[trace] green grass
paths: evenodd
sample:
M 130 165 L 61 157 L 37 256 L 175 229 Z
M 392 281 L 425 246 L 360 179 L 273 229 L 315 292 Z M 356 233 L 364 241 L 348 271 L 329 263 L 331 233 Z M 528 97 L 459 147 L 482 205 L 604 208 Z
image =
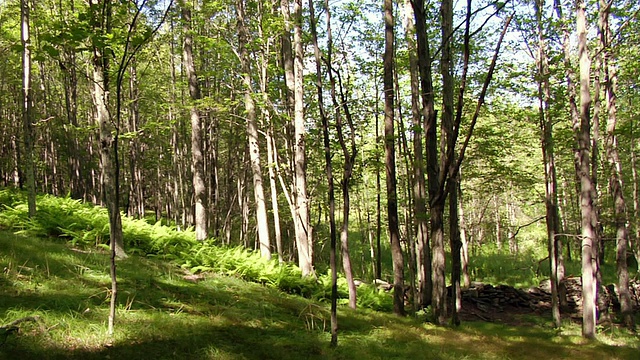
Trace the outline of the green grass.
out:
M 39 321 L 22 323 L 20 332 L 0 339 L 0 359 L 306 359 L 637 359 L 640 343 L 638 337 L 614 328 L 601 332 L 597 342 L 582 341 L 578 325 L 566 323 L 562 330 L 551 329 L 548 319 L 537 318 L 520 327 L 486 323 L 466 323 L 458 329 L 432 326 L 417 319 L 396 317 L 390 314 L 365 309 L 354 312 L 345 307 L 339 309 L 339 345 L 337 349 L 329 349 L 329 313 L 327 305 L 283 292 L 272 286 L 247 282 L 236 276 L 207 275 L 197 283 L 184 279 L 185 270 L 160 259 L 132 256 L 118 263 L 119 286 L 116 331 L 112 338 L 106 333 L 110 283 L 108 268 L 109 256 L 101 250 L 73 248 L 66 244 L 0 231 L 0 325 L 27 316 L 39 315 Z

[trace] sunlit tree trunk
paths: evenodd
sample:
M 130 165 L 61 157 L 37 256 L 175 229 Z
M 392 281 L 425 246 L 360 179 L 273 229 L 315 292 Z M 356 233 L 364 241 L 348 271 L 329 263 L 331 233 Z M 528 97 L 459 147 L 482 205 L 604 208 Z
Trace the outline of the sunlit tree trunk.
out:
M 121 218 L 119 208 L 119 194 L 117 185 L 118 175 L 117 167 L 113 167 L 112 156 L 117 160 L 117 153 L 111 151 L 116 149 L 116 144 L 112 134 L 112 120 L 109 115 L 108 110 L 109 78 L 109 57 L 104 52 L 104 48 L 99 44 L 93 44 L 93 80 L 94 88 L 93 95 L 97 121 L 99 128 L 101 164 L 101 178 L 103 197 L 108 209 L 110 228 L 111 265 L 110 269 L 111 277 L 111 294 L 110 309 L 108 321 L 108 333 L 113 335 L 115 316 L 115 307 L 117 296 L 117 289 L 115 257 L 126 257 L 124 250 Z M 94 30 L 103 34 L 109 34 L 111 30 L 111 0 L 103 0 L 107 3 L 103 4 L 98 0 L 92 0 L 90 4 L 92 15 L 92 25 Z
M 593 221 L 596 216 L 595 201 L 593 197 L 595 191 L 593 182 L 590 173 L 590 112 L 591 101 L 590 86 L 590 61 L 587 47 L 586 6 L 584 0 L 576 0 L 577 11 L 576 16 L 576 23 L 578 35 L 578 50 L 580 66 L 580 101 L 579 122 L 574 122 L 573 127 L 578 143 L 578 147 L 576 155 L 578 175 L 580 182 L 580 193 L 582 240 L 582 284 L 583 306 L 583 322 L 582 333 L 585 338 L 595 338 L 597 285 L 596 274 L 596 255 L 594 251 L 597 247 L 597 233 Z
M 463 280 L 462 281 L 462 287 L 466 289 L 470 287 L 469 266 L 469 250 L 468 252 L 469 241 L 467 235 L 467 227 L 466 220 L 464 214 L 464 208 L 462 203 L 460 187 L 458 190 L 458 208 L 459 222 L 461 242 L 461 271 Z
M 616 242 L 617 246 L 616 255 L 620 309 L 624 325 L 631 330 L 635 330 L 633 307 L 629 291 L 629 275 L 627 267 L 627 245 L 629 237 L 626 201 L 623 192 L 622 168 L 618 152 L 618 139 L 616 134 L 617 116 L 616 102 L 617 98 L 617 71 L 614 57 L 612 55 L 611 45 L 610 12 L 610 3 L 605 0 L 600 0 L 599 7 L 600 42 L 604 57 L 603 67 L 605 78 L 605 95 L 607 115 L 607 130 L 605 147 L 610 169 L 609 187 L 613 197 L 616 231 Z
M 194 218 L 196 234 L 196 240 L 203 241 L 208 237 L 207 220 L 206 192 L 204 178 L 204 158 L 202 148 L 203 144 L 202 135 L 202 123 L 200 114 L 197 106 L 197 102 L 201 97 L 199 82 L 196 73 L 193 55 L 193 37 L 191 29 L 191 8 L 182 0 L 180 4 L 183 22 L 183 55 L 185 68 L 189 86 L 189 92 L 192 102 L 190 109 L 191 129 L 192 175 L 193 191 L 195 202 L 195 209 Z
M 299 266 L 303 276 L 315 276 L 313 265 L 313 244 L 310 237 L 311 231 L 309 217 L 306 172 L 306 133 L 304 117 L 303 78 L 304 63 L 303 65 L 302 0 L 295 0 L 293 17 L 294 27 L 294 38 L 293 42 L 294 56 L 294 155 L 295 210 L 296 226 L 295 233 L 297 244 Z
M 267 152 L 267 162 L 269 181 L 270 196 L 273 218 L 274 237 L 276 244 L 276 249 L 278 256 L 279 263 L 284 263 L 283 253 L 282 236 L 278 198 L 277 182 L 275 171 L 275 155 L 273 137 L 273 120 L 267 106 L 270 102 L 268 91 L 269 71 L 269 59 L 272 43 L 270 40 L 263 43 L 261 48 L 260 81 L 260 88 L 262 95 L 262 99 L 265 106 L 261 106 L 264 123 L 267 127 L 264 133 Z M 262 38 L 265 31 L 260 27 L 260 34 Z M 264 26 L 270 26 L 269 23 L 265 24 L 263 19 Z
M 253 184 L 254 199 L 256 207 L 256 222 L 260 252 L 263 258 L 270 259 L 271 255 L 268 222 L 263 185 L 262 169 L 260 162 L 260 155 L 258 131 L 256 121 L 256 115 L 255 102 L 252 96 L 253 95 L 251 74 L 251 69 L 247 47 L 249 36 L 245 21 L 245 5 L 243 1 L 239 0 L 236 4 L 237 19 L 239 46 L 239 54 L 242 72 L 242 77 L 244 88 L 244 101 L 246 116 L 249 153 L 251 165 Z
M 550 263 L 550 276 L 552 307 L 552 315 L 555 327 L 561 327 L 560 306 L 558 287 L 562 279 L 559 278 L 558 263 L 559 222 L 557 202 L 557 188 L 555 164 L 553 133 L 553 123 L 549 114 L 550 88 L 545 39 L 543 31 L 542 13 L 544 8 L 544 0 L 539 0 L 535 2 L 538 37 L 538 52 L 537 56 L 538 74 L 538 95 L 540 103 L 539 108 L 543 161 L 545 172 L 545 196 L 548 248 Z
M 34 156 L 34 139 L 32 99 L 31 78 L 31 50 L 30 27 L 30 6 L 28 0 L 21 0 L 21 39 L 23 48 L 22 55 L 22 68 L 23 72 L 22 85 L 22 110 L 24 149 L 23 158 L 25 165 L 26 184 L 28 196 L 28 216 L 33 218 L 36 214 L 36 198 L 35 179 Z

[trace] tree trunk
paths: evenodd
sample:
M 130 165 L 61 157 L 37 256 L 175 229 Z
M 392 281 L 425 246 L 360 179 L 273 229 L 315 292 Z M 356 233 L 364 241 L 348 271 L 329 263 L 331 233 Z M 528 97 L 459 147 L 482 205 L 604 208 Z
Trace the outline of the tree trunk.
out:
M 442 291 L 444 270 L 434 266 L 436 259 L 441 257 L 444 262 L 443 238 L 436 239 L 437 234 L 443 235 L 442 222 L 437 221 L 438 217 L 442 218 L 442 214 L 438 214 L 431 200 L 439 187 L 438 181 L 436 120 L 435 103 L 432 80 L 432 62 L 427 35 L 425 5 L 423 0 L 416 0 L 412 2 L 414 11 L 420 83 L 422 106 L 422 130 L 426 137 L 426 165 L 428 182 L 429 212 L 431 227 L 428 237 L 430 246 L 425 246 L 423 250 L 430 253 L 424 255 L 425 261 L 430 258 L 431 274 L 430 283 L 425 284 L 426 289 L 423 298 L 427 296 L 427 300 L 433 306 L 433 300 L 436 296 L 434 292 L 438 285 L 438 291 Z M 443 277 L 436 282 L 436 277 L 441 276 Z
M 383 60 L 384 69 L 383 84 L 384 82 L 385 114 L 385 154 L 388 222 L 390 243 L 393 261 L 394 283 L 394 314 L 405 316 L 404 303 L 404 262 L 402 249 L 400 244 L 397 203 L 395 151 L 394 116 L 395 107 L 394 102 L 394 78 L 393 74 L 394 62 L 394 30 L 395 22 L 393 12 L 393 5 L 391 0 L 384 0 L 385 38 L 385 48 Z
M 605 77 L 605 91 L 607 119 L 606 153 L 610 168 L 610 175 L 609 186 L 613 198 L 616 230 L 616 257 L 620 310 L 624 325 L 631 330 L 635 330 L 633 307 L 629 291 L 629 276 L 627 266 L 627 244 L 629 239 L 627 208 L 623 193 L 622 169 L 618 152 L 618 141 L 616 133 L 617 117 L 616 101 L 617 81 L 617 72 L 615 61 L 611 51 L 610 7 L 608 1 L 600 0 L 599 4 L 600 28 L 600 41 L 604 56 L 603 66 Z
M 452 291 L 451 302 L 452 324 L 456 326 L 460 325 L 460 321 L 458 314 L 462 306 L 462 302 L 460 278 L 461 262 L 461 253 L 462 245 L 459 220 L 458 207 L 458 195 L 459 181 L 450 181 L 448 185 L 449 187 L 449 218 L 452 266 L 451 275 Z
M 302 0 L 295 0 L 294 7 L 294 76 L 294 158 L 295 207 L 296 227 L 295 232 L 298 254 L 299 265 L 303 276 L 315 276 L 313 265 L 313 245 L 310 239 L 309 215 L 306 174 L 306 133 L 304 117 L 303 78 L 304 63 L 303 65 Z
M 544 0 L 539 0 L 535 2 L 538 36 L 538 49 L 537 60 L 539 81 L 538 87 L 540 127 L 542 134 L 542 150 L 545 178 L 545 193 L 546 219 L 548 243 L 548 250 L 550 262 L 550 279 L 552 310 L 553 321 L 556 328 L 561 327 L 560 304 L 558 286 L 562 280 L 558 276 L 558 266 L 557 261 L 558 257 L 559 227 L 559 222 L 557 200 L 557 186 L 554 151 L 553 130 L 553 123 L 549 114 L 550 87 L 545 38 L 543 31 L 543 23 L 542 14 L 544 7 Z
M 200 90 L 193 57 L 193 38 L 191 28 L 191 10 L 184 0 L 180 2 L 182 18 L 184 22 L 183 27 L 183 55 L 185 68 L 189 86 L 189 92 L 192 102 L 190 110 L 191 128 L 192 174 L 192 179 L 195 203 L 195 221 L 196 239 L 203 242 L 208 236 L 207 221 L 206 192 L 204 178 L 204 158 L 202 150 L 202 123 L 198 108 L 197 102 L 201 97 Z
M 30 6 L 28 0 L 21 0 L 21 39 L 23 48 L 22 55 L 22 66 L 23 70 L 22 87 L 22 110 L 24 149 L 23 157 L 25 164 L 26 181 L 28 197 L 28 214 L 31 219 L 36 216 L 36 198 L 35 179 L 34 156 L 34 130 L 33 125 L 34 119 L 32 106 L 31 73 L 31 51 L 30 28 Z
M 96 119 L 99 126 L 101 165 L 101 173 L 103 197 L 108 209 L 110 228 L 111 264 L 110 268 L 111 282 L 111 294 L 110 309 L 108 321 L 108 333 L 113 335 L 115 318 L 115 306 L 117 298 L 116 257 L 125 257 L 121 219 L 119 208 L 118 175 L 118 168 L 113 166 L 111 148 L 115 149 L 113 157 L 117 162 L 116 141 L 112 135 L 111 121 L 108 111 L 109 77 L 109 60 L 102 47 L 97 44 L 93 44 L 93 75 L 94 91 L 93 96 L 96 109 Z M 90 4 L 92 12 L 92 25 L 96 31 L 106 34 L 111 33 L 111 5 L 110 0 L 102 7 L 99 0 L 92 0 Z
M 140 147 L 138 135 L 140 118 L 139 107 L 139 88 L 135 60 L 133 58 L 130 70 L 130 95 L 131 101 L 129 130 L 135 134 L 130 141 L 130 150 L 129 155 L 130 171 L 129 208 L 128 215 L 135 216 L 141 219 L 144 218 L 145 209 L 144 204 L 143 182 L 142 171 L 139 162 L 142 157 L 142 151 Z
M 419 67 L 417 55 L 417 47 L 415 37 L 415 25 L 410 13 L 410 1 L 405 1 L 406 21 L 406 36 L 408 47 L 411 83 L 411 107 L 413 131 L 413 151 L 414 155 L 413 168 L 413 183 L 414 213 L 416 232 L 416 240 L 417 246 L 416 257 L 418 285 L 418 299 L 420 307 L 427 307 L 431 301 L 431 258 L 428 234 L 428 219 L 426 207 L 426 187 L 424 175 L 423 133 L 424 125 L 420 110 L 420 98 Z
M 349 232 L 350 208 L 350 184 L 353 172 L 357 151 L 355 140 L 355 129 L 344 90 L 339 71 L 332 68 L 332 62 L 333 44 L 331 22 L 331 13 L 328 1 L 325 1 L 326 26 L 327 36 L 327 50 L 326 61 L 330 84 L 330 92 L 333 105 L 336 122 L 336 130 L 340 146 L 342 150 L 344 159 L 343 170 L 343 177 L 341 183 L 341 188 L 343 196 L 343 221 L 340 235 L 341 251 L 343 266 L 349 292 L 349 306 L 354 309 L 356 308 L 356 286 L 355 286 L 348 242 Z M 349 128 L 350 142 L 350 147 L 348 147 L 345 139 L 343 117 L 341 107 L 343 111 Z M 337 74 L 340 90 L 340 102 L 338 99 L 336 79 Z M 317 76 L 321 76 L 320 72 Z
M 467 238 L 467 226 L 465 221 L 464 210 L 462 203 L 461 194 L 461 190 L 462 189 L 458 188 L 458 208 L 459 222 L 461 242 L 461 270 L 463 279 L 462 281 L 462 285 L 464 289 L 468 289 L 470 286 L 470 280 L 468 267 L 469 265 L 469 257 L 468 246 L 469 242 Z M 460 186 L 459 181 L 457 186 Z
M 573 124 L 574 131 L 577 139 L 578 149 L 576 154 L 578 175 L 580 182 L 580 193 L 582 240 L 582 284 L 583 306 L 583 322 L 582 333 L 584 338 L 596 338 L 596 304 L 597 284 L 595 267 L 596 259 L 594 252 L 597 247 L 597 235 L 593 219 L 597 216 L 593 196 L 595 192 L 594 185 L 590 173 L 590 107 L 591 103 L 590 86 L 590 61 L 587 46 L 585 4 L 584 0 L 576 0 L 576 6 L 577 10 L 576 21 L 578 36 L 578 47 L 580 66 L 580 121 Z
M 243 1 L 239 0 L 236 4 L 237 19 L 239 47 L 239 54 L 242 72 L 242 76 L 244 87 L 244 101 L 246 114 L 248 143 L 250 157 L 253 185 L 254 198 L 256 206 L 256 222 L 260 252 L 263 258 L 270 259 L 271 255 L 269 234 L 267 213 L 263 187 L 263 181 L 260 160 L 260 155 L 258 131 L 256 123 L 256 117 L 255 102 L 252 97 L 253 89 L 252 91 L 251 68 L 249 62 L 249 55 L 246 47 L 248 42 L 249 36 L 247 28 L 245 24 L 245 5 Z
M 336 259 L 337 233 L 335 215 L 335 195 L 330 142 L 329 131 L 329 125 L 325 109 L 323 97 L 322 75 L 321 66 L 321 58 L 317 35 L 315 13 L 313 0 L 309 0 L 309 5 L 311 30 L 313 42 L 316 67 L 316 82 L 319 110 L 322 123 L 323 138 L 325 161 L 325 167 L 327 179 L 329 208 L 330 242 L 331 293 L 331 337 L 330 346 L 334 348 L 337 347 L 338 337 L 337 298 L 337 268 Z

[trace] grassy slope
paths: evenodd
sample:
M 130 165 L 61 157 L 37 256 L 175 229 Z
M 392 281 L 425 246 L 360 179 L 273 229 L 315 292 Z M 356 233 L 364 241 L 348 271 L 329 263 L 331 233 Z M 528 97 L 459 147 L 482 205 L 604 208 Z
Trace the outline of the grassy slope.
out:
M 640 339 L 616 331 L 600 335 L 600 342 L 586 343 L 579 336 L 579 328 L 570 324 L 559 333 L 545 325 L 514 327 L 483 323 L 468 323 L 457 329 L 439 328 L 411 319 L 400 319 L 392 315 L 361 310 L 355 313 L 343 307 L 339 313 L 340 334 L 338 350 L 328 349 L 328 306 L 284 293 L 274 289 L 228 277 L 210 276 L 197 283 L 185 280 L 182 270 L 162 262 L 136 257 L 119 262 L 119 307 L 114 338 L 109 338 L 105 332 L 109 295 L 108 256 L 100 252 L 89 252 L 71 249 L 67 245 L 0 232 L 0 266 L 4 271 L 0 276 L 0 325 L 26 316 L 39 315 L 38 323 L 22 323 L 19 335 L 0 336 L 0 359 L 257 359 L 543 359 L 638 359 Z

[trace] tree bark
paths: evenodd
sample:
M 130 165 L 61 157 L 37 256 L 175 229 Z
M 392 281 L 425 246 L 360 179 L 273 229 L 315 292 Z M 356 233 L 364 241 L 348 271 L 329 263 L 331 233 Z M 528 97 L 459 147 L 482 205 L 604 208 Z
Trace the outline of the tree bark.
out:
M 599 0 L 599 8 L 600 42 L 604 57 L 603 68 L 605 76 L 605 94 L 607 115 L 606 153 L 610 169 L 609 187 L 614 203 L 614 211 L 616 230 L 616 259 L 620 308 L 623 323 L 630 330 L 635 330 L 633 310 L 629 289 L 629 275 L 627 265 L 627 246 L 629 235 L 626 203 L 623 192 L 622 169 L 618 152 L 618 139 L 616 134 L 617 116 L 616 102 L 617 98 L 617 70 L 611 47 L 610 10 L 610 3 L 605 0 Z
M 304 66 L 303 62 L 302 27 L 302 0 L 295 0 L 294 8 L 294 78 L 294 153 L 295 213 L 295 232 L 298 254 L 299 265 L 303 276 L 315 276 L 313 265 L 313 244 L 310 237 L 309 216 L 306 173 L 306 133 L 304 117 L 303 78 Z
M 206 191 L 204 179 L 204 158 L 202 150 L 202 124 L 197 102 L 201 98 L 200 87 L 197 78 L 193 56 L 193 39 L 191 21 L 191 10 L 184 0 L 180 1 L 181 15 L 184 22 L 183 27 L 183 55 L 185 68 L 189 86 L 189 92 L 192 102 L 190 110 L 191 129 L 192 175 L 193 193 L 195 201 L 195 214 L 194 218 L 196 234 L 196 239 L 203 242 L 208 236 L 207 222 L 208 214 L 206 203 Z
M 404 303 L 404 262 L 402 249 L 400 244 L 397 203 L 397 195 L 395 153 L 394 114 L 395 109 L 394 102 L 394 78 L 393 74 L 394 62 L 394 30 L 395 22 L 393 12 L 393 5 L 391 0 L 384 0 L 385 38 L 385 48 L 383 60 L 384 72 L 383 78 L 385 105 L 384 111 L 385 115 L 385 154 L 388 222 L 389 234 L 393 261 L 394 283 L 394 313 L 401 316 L 405 316 Z
M 242 77 L 244 88 L 244 100 L 246 115 L 248 142 L 251 166 L 253 185 L 254 199 L 256 206 L 256 222 L 260 252 L 263 258 L 270 259 L 271 255 L 268 222 L 263 185 L 262 171 L 260 161 L 260 155 L 258 129 L 256 123 L 256 115 L 255 102 L 252 96 L 253 91 L 252 89 L 251 70 L 247 48 L 249 36 L 245 21 L 245 5 L 243 1 L 239 0 L 236 5 L 239 47 L 239 55 L 242 72 Z
M 433 305 L 433 294 L 436 284 L 434 280 L 437 275 L 434 271 L 442 269 L 433 266 L 435 258 L 431 255 L 438 251 L 438 257 L 442 255 L 436 246 L 443 246 L 443 238 L 436 239 L 436 235 L 443 233 L 442 223 L 437 221 L 437 215 L 431 202 L 432 197 L 439 188 L 437 172 L 437 146 L 435 101 L 432 80 L 432 62 L 427 35 L 425 5 L 424 0 L 414 0 L 412 3 L 414 11 L 417 48 L 420 79 L 420 89 L 422 104 L 422 131 L 425 135 L 426 149 L 426 166 L 428 183 L 429 211 L 429 216 L 431 224 L 430 235 L 425 235 L 429 240 L 430 244 L 422 249 L 426 252 L 423 258 L 431 260 L 427 266 L 431 267 L 430 272 L 430 278 L 425 285 L 423 300 L 426 296 L 428 304 Z
M 537 56 L 538 74 L 539 119 L 541 134 L 542 151 L 545 177 L 545 193 L 546 219 L 548 243 L 548 250 L 550 262 L 550 277 L 553 321 L 556 328 L 561 327 L 560 301 L 558 288 L 561 281 L 559 277 L 558 264 L 559 221 L 557 201 L 557 186 L 554 151 L 553 130 L 553 123 L 549 114 L 550 88 L 545 38 L 543 31 L 542 13 L 545 5 L 544 0 L 537 0 L 535 4 L 538 36 L 538 52 Z
M 431 276 L 431 259 L 428 229 L 428 218 L 426 206 L 427 197 L 424 171 L 425 167 L 423 145 L 423 130 L 425 125 L 420 110 L 420 98 L 419 67 L 417 55 L 417 47 L 415 38 L 416 32 L 415 25 L 410 13 L 410 2 L 405 0 L 405 8 L 407 13 L 405 18 L 411 82 L 411 107 L 413 131 L 413 152 L 414 156 L 412 181 L 413 181 L 414 214 L 416 231 L 416 241 L 417 245 L 416 258 L 418 285 L 418 299 L 420 307 L 425 307 L 430 304 L 432 283 Z
M 330 346 L 333 348 L 337 347 L 338 341 L 337 297 L 337 268 L 336 259 L 337 233 L 335 215 L 335 189 L 333 174 L 329 132 L 329 124 L 325 109 L 323 92 L 320 49 L 319 49 L 314 6 L 313 0 L 309 0 L 311 30 L 314 48 L 314 52 L 316 67 L 316 84 L 319 110 L 322 123 L 323 139 L 325 162 L 325 169 L 327 178 L 329 209 L 330 241 L 330 258 L 331 280 L 331 337 Z
M 36 216 L 36 198 L 35 179 L 34 156 L 34 129 L 33 125 L 34 119 L 32 105 L 31 72 L 31 50 L 30 27 L 30 6 L 28 0 L 21 0 L 21 40 L 23 48 L 22 55 L 22 66 L 23 70 L 22 87 L 22 110 L 24 149 L 23 156 L 25 164 L 25 170 L 28 199 L 28 214 L 31 219 Z
M 582 283 L 583 305 L 583 320 L 582 333 L 584 338 L 595 338 L 597 285 L 595 266 L 596 260 L 594 252 L 597 247 L 597 234 L 593 221 L 596 216 L 595 201 L 592 196 L 595 192 L 593 181 L 590 175 L 590 108 L 591 104 L 590 83 L 590 61 L 587 46 L 586 13 L 584 0 L 576 0 L 577 11 L 576 16 L 576 23 L 578 35 L 578 49 L 580 68 L 580 121 L 573 124 L 574 131 L 577 139 L 578 147 L 576 155 L 578 175 L 580 182 L 581 225 L 582 231 Z

